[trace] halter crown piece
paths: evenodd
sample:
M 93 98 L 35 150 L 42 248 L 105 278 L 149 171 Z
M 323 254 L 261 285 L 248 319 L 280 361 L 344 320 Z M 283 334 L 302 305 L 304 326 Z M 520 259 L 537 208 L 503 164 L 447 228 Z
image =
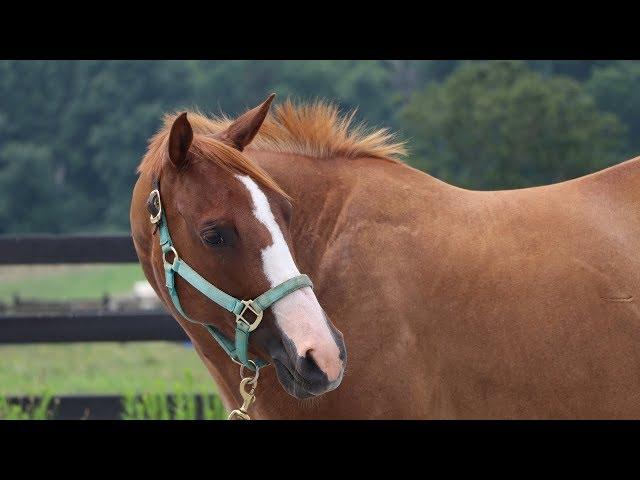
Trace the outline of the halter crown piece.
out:
M 176 310 L 188 321 L 204 326 L 232 360 L 252 370 L 256 371 L 269 363 L 260 359 L 252 360 L 248 358 L 248 345 L 250 333 L 258 327 L 262 319 L 264 311 L 277 301 L 289 294 L 303 287 L 314 287 L 308 276 L 303 274 L 294 277 L 274 287 L 252 300 L 240 300 L 226 293 L 207 281 L 180 258 L 170 236 L 167 220 L 160 201 L 159 183 L 157 179 L 154 183 L 154 189 L 149 196 L 147 207 L 151 214 L 150 221 L 158 229 L 164 267 L 166 286 Z M 175 283 L 175 274 L 179 275 L 188 283 L 212 301 L 236 316 L 235 342 L 230 339 L 214 326 L 193 320 L 185 313 L 181 305 Z M 169 262 L 166 256 L 173 253 L 173 261 Z M 249 314 L 255 316 L 253 320 L 246 319 Z

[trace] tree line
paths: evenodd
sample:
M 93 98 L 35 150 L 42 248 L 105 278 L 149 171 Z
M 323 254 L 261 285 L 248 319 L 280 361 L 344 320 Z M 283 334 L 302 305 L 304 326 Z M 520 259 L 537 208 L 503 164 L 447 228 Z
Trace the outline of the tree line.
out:
M 163 112 L 196 107 L 205 112 L 237 114 L 261 101 L 268 92 L 305 101 L 320 97 L 336 101 L 344 110 L 358 108 L 357 118 L 373 126 L 390 127 L 409 143 L 409 163 L 437 177 L 461 187 L 479 189 L 516 188 L 560 181 L 589 173 L 640 154 L 640 62 L 630 61 L 257 61 L 0 61 L 0 233 L 128 231 L 128 209 L 137 165 L 145 151 L 147 139 L 159 128 Z

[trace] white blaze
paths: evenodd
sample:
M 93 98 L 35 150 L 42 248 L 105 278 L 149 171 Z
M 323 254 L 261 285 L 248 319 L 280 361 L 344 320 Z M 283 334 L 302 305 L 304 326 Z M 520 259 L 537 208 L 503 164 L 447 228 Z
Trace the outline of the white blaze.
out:
M 342 367 L 339 358 L 339 349 L 331 333 L 315 294 L 310 287 L 304 287 L 278 300 L 271 307 L 279 328 L 293 341 L 298 355 L 304 357 L 310 350 L 316 363 L 327 375 L 330 382 L 338 378 Z M 253 214 L 270 232 L 273 243 L 262 250 L 263 271 L 272 288 L 293 277 L 300 275 L 281 230 L 275 219 L 266 195 L 250 177 L 243 175 L 235 175 L 249 191 L 253 202 Z

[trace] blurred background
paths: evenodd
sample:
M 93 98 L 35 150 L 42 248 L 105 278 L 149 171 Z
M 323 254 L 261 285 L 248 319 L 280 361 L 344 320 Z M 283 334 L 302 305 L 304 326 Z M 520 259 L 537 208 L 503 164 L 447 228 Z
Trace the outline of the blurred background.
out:
M 145 150 L 147 140 L 160 126 L 163 112 L 189 108 L 234 115 L 258 104 L 270 91 L 278 94 L 276 102 L 289 96 L 299 100 L 330 99 L 346 110 L 358 108 L 357 118 L 372 127 L 388 127 L 409 143 L 408 163 L 454 185 L 475 189 L 500 189 L 542 185 L 580 176 L 640 155 L 640 61 L 569 61 L 551 60 L 515 61 L 241 61 L 0 61 L 0 234 L 7 236 L 30 234 L 129 234 L 129 199 L 136 179 L 135 169 Z M 43 409 L 24 414 L 24 397 L 87 394 L 122 395 L 127 418 L 166 418 L 164 392 L 184 392 L 179 418 L 194 413 L 189 394 L 206 394 L 213 398 L 207 418 L 224 415 L 215 399 L 215 386 L 194 351 L 182 342 L 150 341 L 7 344 L 0 339 L 0 419 L 48 414 Z M 136 263 L 69 265 L 11 265 L 0 267 L 0 307 L 4 316 L 89 310 L 102 312 L 158 309 Z M 144 403 L 133 401 L 142 395 Z

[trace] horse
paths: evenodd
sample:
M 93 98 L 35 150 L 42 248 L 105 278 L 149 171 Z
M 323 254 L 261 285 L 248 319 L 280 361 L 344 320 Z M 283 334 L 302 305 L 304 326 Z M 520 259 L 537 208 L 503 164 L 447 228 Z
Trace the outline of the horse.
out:
M 640 157 L 585 176 L 546 186 L 500 191 L 473 191 L 450 185 L 404 163 L 405 144 L 387 129 L 372 130 L 328 102 L 297 103 L 287 100 L 270 110 L 271 98 L 235 119 L 190 112 L 166 114 L 163 126 L 150 140 L 133 193 L 130 218 L 134 244 L 146 278 L 187 334 L 214 380 L 228 410 L 244 400 L 238 389 L 238 367 L 203 327 L 184 318 L 175 307 L 167 290 L 162 251 L 145 205 L 155 182 L 159 182 L 163 206 L 178 254 L 207 281 L 237 298 L 251 298 L 304 271 L 314 283 L 284 296 L 268 308 L 248 344 L 252 357 L 275 365 L 262 369 L 251 416 L 260 419 L 500 419 L 639 418 L 640 406 Z M 177 276 L 175 285 L 184 309 L 192 319 L 233 336 L 235 317 Z

